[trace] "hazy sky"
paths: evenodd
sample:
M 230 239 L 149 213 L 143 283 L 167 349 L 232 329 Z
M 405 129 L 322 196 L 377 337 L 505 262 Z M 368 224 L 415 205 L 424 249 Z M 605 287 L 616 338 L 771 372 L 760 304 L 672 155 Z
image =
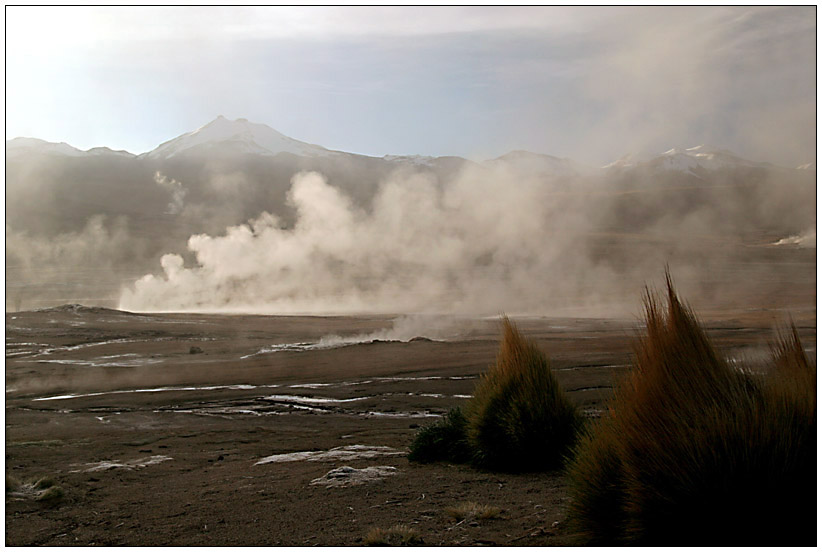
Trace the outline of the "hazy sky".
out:
M 139 154 L 222 115 L 266 124 L 294 138 L 335 149 L 378 156 L 390 154 L 460 155 L 483 160 L 520 148 L 601 165 L 629 152 L 655 152 L 707 143 L 728 148 L 750 158 L 793 166 L 816 159 L 816 7 L 524 7 L 379 7 L 253 7 L 6 7 L 6 137 L 29 136 L 68 143 L 83 149 L 103 145 Z

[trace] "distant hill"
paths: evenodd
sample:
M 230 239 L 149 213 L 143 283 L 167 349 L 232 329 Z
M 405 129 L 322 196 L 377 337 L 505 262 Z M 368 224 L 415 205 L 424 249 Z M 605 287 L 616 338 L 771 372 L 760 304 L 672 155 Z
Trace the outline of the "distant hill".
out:
M 141 155 L 99 147 L 83 151 L 68 144 L 48 142 L 34 138 L 17 138 L 6 141 L 6 225 L 7 309 L 34 308 L 71 302 L 114 307 L 121 288 L 144 274 L 157 271 L 160 258 L 167 253 L 181 254 L 189 264 L 197 262 L 186 246 L 191 235 L 223 235 L 228 228 L 270 212 L 285 229 L 293 226 L 297 216 L 288 194 L 295 173 L 317 170 L 360 210 L 368 213 L 383 184 L 420 175 L 441 191 L 458 181 L 463 189 L 476 190 L 478 203 L 483 201 L 481 182 L 503 179 L 511 185 L 545 190 L 544 201 L 556 203 L 556 209 L 570 209 L 567 196 L 591 194 L 573 204 L 594 231 L 644 231 L 687 219 L 711 232 L 736 233 L 770 231 L 776 238 L 799 235 L 815 223 L 815 162 L 793 169 L 747 160 L 729 151 L 709 146 L 675 149 L 640 160 L 628 156 L 602 167 L 587 167 L 572 160 L 534 152 L 514 151 L 481 163 L 454 156 L 389 155 L 373 157 L 332 150 L 285 136 L 267 125 L 219 117 L 201 127 L 170 140 Z

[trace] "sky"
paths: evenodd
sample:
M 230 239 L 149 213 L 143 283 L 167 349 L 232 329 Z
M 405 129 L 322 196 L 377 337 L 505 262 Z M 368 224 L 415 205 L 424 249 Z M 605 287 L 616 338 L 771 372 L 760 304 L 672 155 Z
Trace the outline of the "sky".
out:
M 6 139 L 25 136 L 70 144 L 83 150 L 101 145 L 141 154 L 220 115 L 263 123 L 291 137 L 332 149 L 377 156 L 392 154 L 457 155 L 480 161 L 520 148 L 601 166 L 628 153 L 652 153 L 710 143 L 752 159 L 793 167 L 816 159 L 816 7 L 242 7 L 130 7 L 6 6 Z

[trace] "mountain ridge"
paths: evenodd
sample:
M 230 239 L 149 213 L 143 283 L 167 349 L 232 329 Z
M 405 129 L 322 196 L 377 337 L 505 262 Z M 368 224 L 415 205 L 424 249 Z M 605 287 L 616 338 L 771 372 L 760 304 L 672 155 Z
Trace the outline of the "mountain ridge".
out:
M 6 156 L 14 157 L 31 153 L 81 157 L 95 155 L 113 155 L 153 160 L 168 160 L 176 157 L 200 154 L 227 153 L 269 156 L 287 153 L 304 157 L 332 157 L 341 155 L 372 157 L 343 151 L 331 150 L 319 145 L 301 141 L 285 135 L 265 124 L 251 122 L 243 117 L 233 120 L 220 116 L 196 129 L 166 141 L 146 153 L 136 154 L 123 150 L 116 150 L 103 146 L 82 150 L 64 142 L 50 142 L 36 138 L 20 137 L 6 141 Z M 749 160 L 725 148 L 702 144 L 687 148 L 672 148 L 659 154 L 638 156 L 629 153 L 610 163 L 597 167 L 590 167 L 568 158 L 524 150 L 513 150 L 481 163 L 486 165 L 505 164 L 523 169 L 563 176 L 595 172 L 599 170 L 626 170 L 646 167 L 655 170 L 682 172 L 701 178 L 698 172 L 737 167 L 788 169 L 770 163 Z M 429 156 L 413 154 L 374 156 L 387 162 L 425 167 L 430 166 L 438 159 L 449 158 L 470 161 L 458 156 Z M 794 170 L 815 170 L 815 161 L 798 166 Z

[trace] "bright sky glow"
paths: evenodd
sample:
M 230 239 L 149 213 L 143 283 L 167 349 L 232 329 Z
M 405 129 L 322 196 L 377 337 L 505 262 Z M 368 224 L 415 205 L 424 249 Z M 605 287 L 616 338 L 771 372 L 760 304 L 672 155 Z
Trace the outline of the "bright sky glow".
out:
M 790 165 L 815 160 L 816 68 L 816 7 L 633 7 L 524 7 L 430 7 L 6 7 L 6 137 L 28 136 L 69 143 L 82 149 L 103 145 L 141 154 L 220 115 L 264 123 L 289 136 L 330 148 L 381 156 L 387 154 L 460 155 L 477 158 L 494 157 L 518 148 L 602 164 L 631 151 L 661 151 L 708 142 L 754 158 Z

